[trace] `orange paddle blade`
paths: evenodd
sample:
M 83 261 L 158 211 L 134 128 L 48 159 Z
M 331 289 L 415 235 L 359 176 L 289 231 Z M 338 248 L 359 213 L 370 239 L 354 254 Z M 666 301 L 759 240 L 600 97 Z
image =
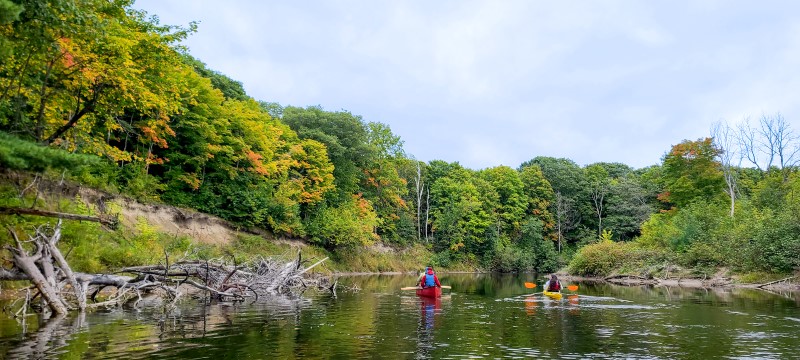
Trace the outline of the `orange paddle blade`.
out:
M 535 288 L 537 284 L 529 282 L 525 282 L 524 284 L 526 288 Z
M 576 291 L 578 290 L 578 286 L 576 285 L 571 285 L 567 286 L 568 290 L 572 291 Z

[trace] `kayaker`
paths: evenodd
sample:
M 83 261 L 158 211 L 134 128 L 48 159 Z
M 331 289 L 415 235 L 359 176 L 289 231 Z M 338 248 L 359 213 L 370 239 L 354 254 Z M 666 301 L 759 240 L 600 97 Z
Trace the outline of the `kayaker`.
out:
M 549 280 L 545 283 L 543 287 L 545 291 L 550 292 L 560 292 L 563 287 L 555 274 L 551 274 L 551 276 Z
M 419 283 L 420 287 L 424 288 L 435 287 L 441 287 L 439 280 L 434 271 L 432 266 L 428 266 L 425 274 L 420 279 Z

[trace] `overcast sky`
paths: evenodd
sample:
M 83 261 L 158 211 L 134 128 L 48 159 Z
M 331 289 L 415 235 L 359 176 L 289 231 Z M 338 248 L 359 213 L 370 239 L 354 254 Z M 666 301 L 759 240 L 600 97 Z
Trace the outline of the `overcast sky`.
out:
M 797 132 L 800 126 L 800 2 L 790 1 L 493 1 L 384 1 L 138 0 L 135 6 L 158 16 L 163 24 L 184 25 L 197 20 L 200 29 L 185 42 L 191 53 L 213 69 L 243 83 L 248 94 L 256 99 L 294 106 L 320 105 L 327 110 L 347 110 L 369 121 L 386 123 L 403 139 L 406 152 L 423 161 L 439 159 L 477 169 L 501 165 L 515 166 L 536 156 L 566 157 L 581 165 L 597 162 L 622 162 L 637 168 L 657 164 L 673 143 L 708 136 L 711 123 L 721 120 L 736 123 L 745 118 L 780 112 Z

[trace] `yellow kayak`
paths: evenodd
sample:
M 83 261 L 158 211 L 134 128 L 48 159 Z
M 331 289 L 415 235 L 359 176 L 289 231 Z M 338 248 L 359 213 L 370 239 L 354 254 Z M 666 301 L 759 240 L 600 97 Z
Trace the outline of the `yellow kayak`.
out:
M 543 293 L 544 295 L 549 297 L 554 300 L 561 300 L 563 295 L 559 292 L 553 292 L 543 291 Z

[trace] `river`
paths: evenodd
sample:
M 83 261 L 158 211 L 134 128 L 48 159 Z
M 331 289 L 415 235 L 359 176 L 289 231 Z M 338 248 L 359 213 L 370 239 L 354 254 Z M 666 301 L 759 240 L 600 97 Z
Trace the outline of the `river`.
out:
M 399 288 L 413 284 L 414 277 L 406 275 L 343 276 L 338 283 L 345 285 L 335 298 L 327 294 L 308 294 L 302 300 L 264 299 L 255 304 L 200 304 L 186 301 L 167 314 L 161 306 L 104 310 L 45 321 L 29 316 L 25 324 L 0 314 L 0 358 L 119 359 L 318 359 L 322 358 L 449 359 L 506 358 L 678 359 L 707 358 L 747 359 L 800 359 L 800 298 L 797 293 L 782 294 L 746 289 L 702 289 L 633 287 L 580 283 L 577 292 L 566 291 L 560 302 L 532 293 L 542 287 L 527 289 L 523 284 L 534 279 L 533 275 L 443 274 L 440 281 L 453 289 L 438 300 L 427 300 Z

